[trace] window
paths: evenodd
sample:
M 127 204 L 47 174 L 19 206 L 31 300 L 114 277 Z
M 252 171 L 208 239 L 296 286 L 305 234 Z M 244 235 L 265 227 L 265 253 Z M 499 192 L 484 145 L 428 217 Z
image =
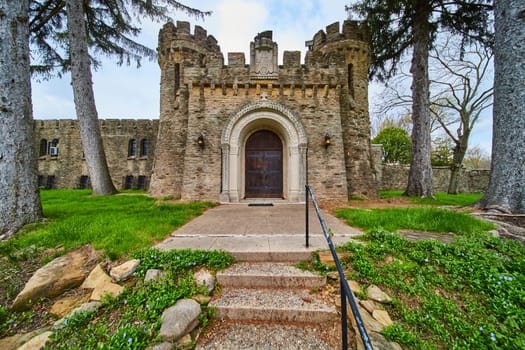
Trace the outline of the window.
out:
M 41 139 L 40 143 L 39 156 L 41 157 L 46 155 L 47 153 L 47 140 L 45 139 Z
M 146 176 L 141 176 L 143 175 L 139 176 L 138 177 L 138 189 L 143 190 L 147 190 Z
M 38 188 L 42 189 L 45 188 L 45 176 L 41 175 L 38 175 Z
M 143 157 L 148 155 L 148 150 L 149 144 L 148 139 L 142 139 L 140 145 L 140 156 Z
M 134 187 L 134 177 L 131 175 L 129 175 L 125 177 L 124 182 L 124 189 L 133 189 Z
M 52 156 L 58 156 L 58 146 L 59 140 L 57 139 L 53 139 L 52 141 L 48 143 L 48 154 Z
M 89 181 L 89 176 L 83 175 L 79 177 L 79 188 L 82 189 L 87 189 L 91 188 L 90 179 Z
M 353 66 L 352 64 L 348 64 L 348 85 L 349 93 L 353 98 L 354 94 L 354 87 L 353 70 Z
M 49 189 L 54 189 L 55 185 L 55 176 L 50 175 L 48 176 L 47 177 L 47 183 L 46 188 Z
M 137 148 L 137 144 L 135 139 L 130 139 L 128 145 L 128 157 L 135 157 L 136 155 Z

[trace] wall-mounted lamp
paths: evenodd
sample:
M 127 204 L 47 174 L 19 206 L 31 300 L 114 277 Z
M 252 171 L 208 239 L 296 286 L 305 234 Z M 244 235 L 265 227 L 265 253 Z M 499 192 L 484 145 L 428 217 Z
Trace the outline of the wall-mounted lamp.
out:
M 332 143 L 332 137 L 328 134 L 326 134 L 324 138 L 324 144 L 326 150 Z
M 200 148 L 200 149 L 204 149 L 205 144 L 204 142 L 204 138 L 203 134 L 200 134 L 197 140 L 197 143 Z

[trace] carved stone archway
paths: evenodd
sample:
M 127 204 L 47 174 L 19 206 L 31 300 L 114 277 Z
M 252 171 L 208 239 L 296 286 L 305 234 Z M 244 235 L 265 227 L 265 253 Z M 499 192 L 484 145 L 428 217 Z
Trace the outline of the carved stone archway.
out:
M 250 135 L 259 130 L 270 130 L 281 138 L 283 145 L 283 198 L 290 202 L 299 202 L 304 200 L 304 188 L 306 176 L 306 157 L 307 137 L 302 121 L 289 109 L 276 101 L 262 100 L 244 106 L 230 117 L 224 128 L 221 139 L 222 149 L 222 189 L 220 198 L 221 202 L 240 202 L 244 197 L 244 149 L 246 141 Z

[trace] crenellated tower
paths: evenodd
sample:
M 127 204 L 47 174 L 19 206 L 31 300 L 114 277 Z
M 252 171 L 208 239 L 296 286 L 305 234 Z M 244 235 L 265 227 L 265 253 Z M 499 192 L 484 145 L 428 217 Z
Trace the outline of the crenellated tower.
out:
M 308 44 L 309 49 L 302 65 L 300 51 L 283 51 L 283 65 L 278 65 L 278 45 L 273 39 L 273 31 L 259 32 L 250 44 L 250 56 L 247 64 L 244 53 L 228 53 L 228 65 L 224 65 L 224 58 L 216 39 L 197 25 L 192 33 L 188 22 L 167 23 L 160 31 L 158 52 L 161 71 L 160 121 L 150 193 L 155 196 L 171 195 L 185 199 L 236 202 L 251 198 L 254 188 L 261 189 L 260 195 L 265 195 L 264 188 L 272 188 L 269 194 L 281 193 L 282 200 L 302 201 L 306 178 L 322 199 L 346 199 L 348 195 L 375 196 L 376 191 L 370 153 L 370 126 L 368 114 L 368 88 L 367 75 L 369 64 L 368 34 L 365 27 L 354 21 L 345 21 L 341 32 L 338 23 L 331 24 L 323 31 L 319 31 Z M 266 175 L 262 175 L 265 167 L 271 167 L 272 178 L 278 185 L 266 184 Z M 272 140 L 273 145 L 265 144 L 265 137 Z M 276 157 L 271 165 L 268 159 Z

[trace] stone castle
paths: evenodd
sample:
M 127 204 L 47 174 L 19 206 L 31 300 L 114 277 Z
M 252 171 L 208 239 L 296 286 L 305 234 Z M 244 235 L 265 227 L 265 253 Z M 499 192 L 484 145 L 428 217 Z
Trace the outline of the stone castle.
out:
M 278 44 L 272 40 L 272 31 L 260 32 L 250 44 L 250 56 L 247 64 L 244 53 L 228 53 L 228 65 L 224 65 L 224 58 L 216 39 L 197 25 L 191 33 L 189 22 L 167 23 L 159 32 L 158 59 L 161 70 L 159 120 L 101 120 L 100 125 L 112 177 L 117 188 L 147 188 L 152 196 L 170 196 L 187 200 L 205 200 L 225 202 L 237 202 L 252 198 L 279 198 L 291 202 L 303 201 L 306 181 L 310 184 L 320 199 L 347 199 L 349 195 L 372 197 L 378 192 L 371 156 L 370 125 L 368 110 L 368 86 L 369 50 L 367 30 L 359 22 L 346 20 L 341 27 L 337 21 L 316 33 L 311 41 L 307 41 L 308 51 L 302 65 L 300 51 L 284 51 L 282 66 L 278 64 Z M 39 180 L 43 187 L 70 188 L 89 187 L 89 180 L 83 159 L 77 122 L 72 120 L 35 121 L 35 133 L 40 151 Z

